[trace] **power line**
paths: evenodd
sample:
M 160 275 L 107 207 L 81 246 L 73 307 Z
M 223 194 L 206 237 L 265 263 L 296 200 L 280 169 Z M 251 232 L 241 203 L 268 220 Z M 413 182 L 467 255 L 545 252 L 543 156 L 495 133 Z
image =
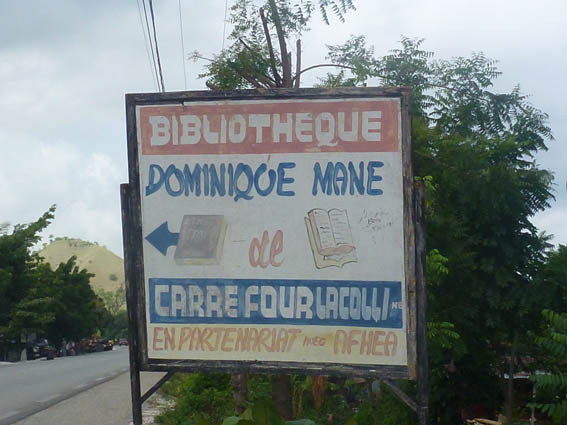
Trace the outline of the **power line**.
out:
M 138 9 L 141 27 L 142 32 L 144 39 L 147 56 L 148 62 L 152 76 L 152 80 L 156 88 L 156 90 L 159 90 L 158 87 L 157 75 L 155 73 L 153 68 L 152 67 L 152 60 L 150 56 L 150 49 L 148 45 L 148 38 L 144 29 L 144 26 L 142 14 L 140 5 L 139 0 L 136 0 Z
M 161 83 L 161 91 L 165 93 L 165 89 L 162 70 L 160 59 L 158 44 L 157 40 L 157 36 L 155 24 L 155 18 L 153 8 L 152 0 L 149 0 L 150 11 L 152 20 L 153 32 L 154 36 L 155 48 L 156 53 L 159 72 L 160 79 Z
M 155 75 L 157 84 L 158 91 L 160 90 L 159 85 L 158 73 L 157 68 L 154 52 L 154 50 L 151 38 L 151 32 L 149 27 L 147 11 L 145 1 L 146 0 L 142 0 L 142 1 L 144 12 L 146 27 L 150 44 L 151 51 L 154 70 Z
M 226 29 L 227 15 L 228 4 L 228 0 L 225 0 L 225 9 L 223 27 L 223 34 L 222 45 L 222 49 L 220 50 L 224 50 L 225 38 Z
M 187 81 L 185 59 L 184 38 L 184 36 L 182 14 L 181 0 L 179 0 L 178 4 L 179 6 L 179 11 L 180 33 L 181 39 L 182 59 L 183 65 L 184 85 L 186 91 L 187 89 Z

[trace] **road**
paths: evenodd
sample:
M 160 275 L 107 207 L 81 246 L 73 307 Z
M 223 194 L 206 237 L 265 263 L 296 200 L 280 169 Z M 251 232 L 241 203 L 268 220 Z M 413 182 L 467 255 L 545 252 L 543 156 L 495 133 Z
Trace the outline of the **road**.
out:
M 115 378 L 87 390 L 26 418 L 13 425 L 132 425 L 132 417 L 130 387 L 130 377 L 128 371 Z M 143 404 L 143 425 L 154 425 L 155 416 L 166 406 L 167 402 L 155 394 Z M 141 372 L 142 393 L 146 391 L 165 374 L 157 372 Z
M 96 385 L 112 379 L 129 370 L 128 353 L 127 347 L 115 347 L 116 350 L 73 357 L 63 357 L 48 361 L 43 359 L 0 366 L 0 425 L 8 425 L 71 397 Z

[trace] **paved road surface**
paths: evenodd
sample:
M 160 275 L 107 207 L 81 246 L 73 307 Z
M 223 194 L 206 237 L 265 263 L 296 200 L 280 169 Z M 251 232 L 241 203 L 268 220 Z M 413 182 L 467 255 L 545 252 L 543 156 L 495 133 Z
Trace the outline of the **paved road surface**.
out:
M 14 425 L 127 425 L 132 423 L 129 372 L 96 386 L 26 418 Z M 154 399 L 155 395 L 143 404 L 144 409 L 143 416 L 145 424 L 154 424 L 153 418 L 160 411 L 152 406 L 158 401 Z M 143 373 L 141 375 L 142 391 L 144 392 L 162 377 L 163 373 Z
M 87 389 L 111 379 L 129 370 L 128 355 L 128 347 L 117 347 L 112 351 L 104 352 L 72 357 L 57 358 L 51 361 L 39 360 L 0 366 L 0 425 L 8 425 L 75 395 Z M 73 423 L 79 424 L 84 422 L 77 421 Z M 129 386 L 126 390 L 129 395 Z

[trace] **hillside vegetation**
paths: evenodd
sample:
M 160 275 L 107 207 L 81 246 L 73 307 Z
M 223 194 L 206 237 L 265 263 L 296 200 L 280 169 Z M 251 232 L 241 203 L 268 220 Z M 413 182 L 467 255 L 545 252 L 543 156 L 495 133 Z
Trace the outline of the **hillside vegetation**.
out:
M 95 275 L 89 282 L 94 290 L 103 289 L 106 291 L 115 291 L 119 288 L 124 286 L 124 277 L 123 260 L 105 247 L 94 243 L 78 239 L 58 238 L 44 247 L 39 253 L 44 259 L 44 261 L 49 263 L 54 270 L 61 262 L 66 263 L 72 255 L 77 257 L 76 264 L 80 270 L 84 268 Z

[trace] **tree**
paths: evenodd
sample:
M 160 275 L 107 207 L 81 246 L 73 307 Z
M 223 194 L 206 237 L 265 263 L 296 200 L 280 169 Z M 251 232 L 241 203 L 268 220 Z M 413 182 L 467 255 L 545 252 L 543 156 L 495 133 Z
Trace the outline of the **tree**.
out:
M 4 352 L 3 358 L 9 349 L 20 349 L 21 337 L 34 333 L 50 339 L 55 342 L 61 342 L 64 338 L 77 340 L 94 332 L 97 327 L 102 327 L 100 307 L 104 308 L 104 304 L 98 305 L 96 297 L 88 282 L 93 275 L 86 270 L 78 270 L 75 256 L 53 270 L 48 263 L 43 263 L 41 257 L 32 251 L 33 247 L 40 239 L 39 233 L 54 219 L 55 206 L 53 206 L 35 222 L 27 225 L 16 225 L 10 235 L 6 231 L 0 235 L 0 347 Z
M 36 221 L 26 225 L 15 225 L 11 233 L 8 233 L 8 225 L 3 226 L 0 238 L 0 357 L 4 357 L 8 347 L 19 344 L 21 335 L 37 329 L 42 329 L 43 324 L 51 319 L 42 306 L 42 300 L 32 300 L 29 296 L 31 290 L 37 285 L 39 257 L 32 252 L 32 248 L 40 239 L 39 233 L 50 223 L 54 216 L 55 206 L 53 206 Z
M 545 305 L 547 309 L 558 312 L 567 312 L 567 246 L 560 244 L 558 248 L 547 253 L 543 264 L 537 272 L 537 279 L 541 290 L 536 293 L 532 301 L 538 305 Z
M 115 315 L 109 315 L 106 319 L 102 333 L 104 337 L 115 339 L 124 338 L 128 338 L 128 319 L 126 310 L 121 310 Z
M 93 333 L 97 328 L 98 321 L 97 312 L 97 299 L 89 283 L 90 278 L 94 275 L 85 269 L 80 270 L 76 265 L 76 257 L 72 256 L 66 263 L 61 263 L 54 271 L 49 267 L 44 267 L 44 275 L 41 283 L 46 293 L 52 296 L 54 319 L 47 327 L 46 333 L 52 341 L 61 342 L 64 338 L 77 341 Z
M 224 89 L 275 87 L 284 88 L 299 87 L 302 73 L 313 67 L 301 69 L 301 34 L 309 29 L 309 23 L 315 8 L 313 1 L 309 0 L 294 3 L 288 0 L 268 0 L 263 7 L 257 8 L 251 0 L 239 0 L 231 8 L 231 22 L 234 26 L 229 38 L 233 42 L 231 46 L 212 59 L 205 58 L 196 53 L 192 56 L 210 61 L 207 71 L 200 76 L 208 78 L 205 85 L 214 90 L 226 90 Z M 353 0 L 319 0 L 318 8 L 324 21 L 329 25 L 328 8 L 336 15 L 343 23 L 345 13 L 354 9 Z M 292 55 L 288 46 L 290 38 L 296 38 L 296 53 L 295 74 L 292 65 Z M 279 51 L 275 49 L 273 39 L 277 39 Z
M 217 90 L 244 88 L 278 87 L 283 88 L 299 87 L 301 74 L 307 70 L 301 68 L 301 34 L 308 29 L 314 6 L 311 0 L 293 3 L 288 0 L 268 0 L 263 8 L 256 8 L 251 0 L 239 0 L 231 7 L 231 18 L 234 28 L 229 37 L 233 42 L 229 49 L 223 51 L 213 59 L 204 58 L 197 53 L 192 56 L 211 61 L 202 77 L 207 79 L 206 84 L 210 89 Z M 290 376 L 275 374 L 272 378 L 273 398 L 280 413 L 286 419 L 292 419 L 291 387 Z M 319 0 L 319 7 L 323 20 L 329 24 L 327 9 L 331 9 L 342 22 L 347 11 L 354 8 L 352 0 Z M 296 65 L 295 76 L 292 71 L 292 56 L 288 49 L 288 41 L 289 37 L 296 37 Z M 234 376 L 233 381 L 240 384 L 235 386 L 240 393 L 235 395 L 235 399 L 241 400 L 246 392 L 245 377 Z M 278 40 L 279 52 L 273 48 L 273 38 Z
M 499 397 L 485 389 L 498 387 L 489 380 L 496 377 L 493 371 L 513 375 L 520 343 L 527 335 L 518 331 L 535 327 L 532 321 L 539 308 L 532 301 L 540 286 L 534 278 L 548 247 L 546 237 L 540 235 L 529 219 L 547 206 L 551 197 L 552 174 L 540 169 L 531 158 L 553 137 L 546 123 L 548 116 L 531 105 L 518 87 L 505 94 L 492 93 L 489 89 L 499 74 L 494 62 L 480 53 L 447 61 L 434 61 L 433 53 L 422 50 L 422 40 L 402 39 L 402 47 L 381 58 L 371 58 L 372 51 L 359 36 L 344 45 L 329 47 L 329 59 L 351 67 L 353 76 L 347 79 L 344 74 L 329 75 L 321 83 L 326 86 L 365 81 L 369 77 L 376 77 L 385 85 L 413 87 L 413 129 L 415 149 L 415 173 L 420 176 L 429 176 L 433 190 L 428 191 L 429 202 L 427 211 L 428 245 L 448 258 L 446 275 L 433 280 L 429 286 L 429 320 L 452 323 L 462 342 L 447 354 L 444 364 L 456 365 L 443 387 L 457 386 L 451 392 L 464 398 L 452 400 L 451 405 L 461 408 L 477 403 L 496 408 Z M 508 417 L 512 411 L 512 391 L 508 390 Z M 510 361 L 507 365 L 502 362 L 506 354 Z
M 547 363 L 544 374 L 536 374 L 531 377 L 539 391 L 543 390 L 549 393 L 548 399 L 535 404 L 536 407 L 541 410 L 552 418 L 554 424 L 564 424 L 567 420 L 567 401 L 565 397 L 567 389 L 567 313 L 558 314 L 550 310 L 544 310 L 543 315 L 546 321 L 547 326 L 543 335 L 536 338 L 536 343 L 546 351 L 547 355 Z
M 117 314 L 120 310 L 124 308 L 126 303 L 125 294 L 125 290 L 123 286 L 121 286 L 114 291 L 107 291 L 102 288 L 98 288 L 95 292 L 97 296 L 102 299 L 106 308 L 109 312 L 113 316 Z
M 447 260 L 443 265 L 447 272 L 429 277 L 429 312 L 430 326 L 444 343 L 437 346 L 436 357 L 432 359 L 432 385 L 445 390 L 444 398 L 433 398 L 433 420 L 438 423 L 453 423 L 460 418 L 460 412 L 478 403 L 492 411 L 500 407 L 499 381 L 507 374 L 512 377 L 529 339 L 526 330 L 536 329 L 541 306 L 534 302 L 543 284 L 535 277 L 545 260 L 548 238 L 540 234 L 530 220 L 533 215 L 549 206 L 552 195 L 552 173 L 539 168 L 533 157 L 553 137 L 547 122 L 548 116 L 533 106 L 517 85 L 510 93 L 496 93 L 491 90 L 494 80 L 500 75 L 495 62 L 480 53 L 448 60 L 436 60 L 431 52 L 422 49 L 423 41 L 403 38 L 400 47 L 381 57 L 376 57 L 363 36 L 355 36 L 342 45 L 328 46 L 328 64 L 319 64 L 314 67 L 333 66 L 340 71 L 327 74 L 319 84 L 324 87 L 366 85 L 371 77 L 386 86 L 409 86 L 413 89 L 412 105 L 416 176 L 429 180 L 427 220 L 429 256 L 435 252 Z M 233 45 L 211 61 L 203 76 L 211 89 L 228 89 L 252 87 L 299 87 L 301 74 L 313 67 L 301 69 L 301 57 L 297 55 L 295 75 L 291 75 L 291 59 L 285 43 L 280 43 L 280 53 L 274 51 L 264 12 L 257 20 L 250 2 L 240 1 L 233 8 Z M 273 1 L 267 5 L 279 41 L 291 36 L 299 37 L 308 27 L 310 15 L 288 15 L 296 18 L 286 23 L 273 12 L 279 10 Z M 513 420 L 513 382 L 510 378 L 506 393 L 507 416 Z

